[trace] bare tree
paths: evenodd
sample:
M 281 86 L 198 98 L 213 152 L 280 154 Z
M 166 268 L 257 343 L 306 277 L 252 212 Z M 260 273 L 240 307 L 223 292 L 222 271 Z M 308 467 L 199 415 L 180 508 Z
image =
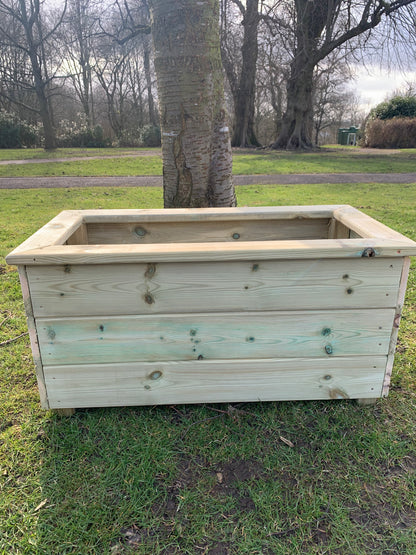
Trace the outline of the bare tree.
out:
M 50 66 L 47 53 L 49 41 L 54 37 L 56 30 L 60 25 L 66 9 L 66 2 L 55 22 L 49 21 L 49 25 L 45 24 L 48 17 L 42 0 L 0 0 L 0 35 L 2 44 L 10 49 L 15 49 L 22 52 L 30 64 L 30 75 L 20 73 L 21 85 L 26 88 L 34 91 L 37 101 L 37 107 L 25 105 L 26 109 L 36 110 L 39 114 L 43 125 L 45 141 L 45 149 L 54 149 L 56 145 L 55 130 L 52 111 L 51 98 L 53 93 L 52 84 L 55 75 L 50 73 Z M 9 96 L 10 100 L 18 101 L 16 99 Z M 7 91 L 2 91 L 3 94 L 8 95 Z
M 290 73 L 287 83 L 287 105 L 279 135 L 272 147 L 276 148 L 313 148 L 312 132 L 313 82 L 315 69 L 318 63 L 335 50 L 355 38 L 366 34 L 387 18 L 393 20 L 407 6 L 415 2 L 415 0 L 396 0 L 389 2 L 382 0 L 294 0 L 289 3 L 295 8 L 287 13 L 293 13 L 293 21 L 281 11 L 280 16 L 275 18 L 276 22 L 286 27 L 292 25 L 295 30 L 293 55 L 290 67 Z
M 131 144 L 138 140 L 139 128 L 148 123 L 156 126 L 158 121 L 153 92 L 154 76 L 151 55 L 151 51 L 149 11 L 146 0 L 141 0 L 130 3 L 126 0 L 115 0 L 108 5 L 106 10 L 102 10 L 99 20 L 99 31 L 95 33 L 93 45 L 94 73 L 100 86 L 106 97 L 108 119 L 112 129 L 119 142 L 129 141 Z
M 255 98 L 256 88 L 256 75 L 258 52 L 258 27 L 261 17 L 259 10 L 259 0 L 248 0 L 244 3 L 239 0 L 222 0 L 221 6 L 222 18 L 222 59 L 233 94 L 234 104 L 234 127 L 232 137 L 232 146 L 244 147 L 251 146 L 259 146 L 254 129 Z M 235 44 L 230 22 L 230 16 L 233 17 L 233 13 L 228 14 L 229 10 L 229 1 L 237 7 L 242 18 L 241 24 L 243 31 L 240 50 L 241 64 L 235 64 L 235 48 L 230 45 Z
M 88 127 L 92 127 L 95 123 L 93 89 L 93 43 L 99 20 L 99 6 L 90 0 L 72 0 L 68 8 L 64 22 L 59 31 L 59 37 L 63 52 L 62 54 L 65 60 L 69 78 L 82 107 Z

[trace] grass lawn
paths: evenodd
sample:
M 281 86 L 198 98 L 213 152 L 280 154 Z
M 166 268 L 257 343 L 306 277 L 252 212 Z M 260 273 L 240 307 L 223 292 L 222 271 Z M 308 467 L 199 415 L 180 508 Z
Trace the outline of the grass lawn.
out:
M 71 419 L 41 411 L 27 335 L 6 344 L 27 331 L 17 272 L 5 264 L 4 255 L 61 210 L 87 208 L 151 208 L 163 206 L 160 188 L 96 188 L 92 189 L 0 190 L 0 429 L 0 554 L 139 554 L 274 555 L 313 554 L 368 555 L 416 553 L 416 268 L 412 266 L 390 396 L 373 407 L 359 407 L 352 401 L 261 403 L 225 405 L 199 405 L 79 410 Z M 416 240 L 416 185 L 392 186 L 388 184 L 339 185 L 255 186 L 237 188 L 239 205 L 269 205 L 349 203 Z
M 416 172 L 416 151 L 411 149 L 386 153 L 359 150 L 355 150 L 349 149 L 324 149 L 318 152 L 302 153 L 281 151 L 243 150 L 234 150 L 233 163 L 233 171 L 235 175 L 268 174 L 337 173 L 359 172 L 370 173 L 399 173 Z M 53 154 L 57 158 L 71 158 L 75 156 L 115 156 L 111 158 L 53 162 L 0 165 L 0 177 L 113 176 L 162 175 L 162 162 L 159 150 L 153 148 L 154 153 L 144 156 L 140 154 L 141 150 L 105 149 L 77 150 L 71 149 L 62 149 Z M 28 157 L 35 153 L 34 158 L 45 159 L 45 151 L 0 150 L 0 155 L 11 160 L 26 153 Z M 130 155 L 138 152 L 138 157 L 116 157 L 125 154 Z
M 0 161 L 15 160 L 35 160 L 54 159 L 78 157 L 114 156 L 133 155 L 144 151 L 147 152 L 154 151 L 156 155 L 161 152 L 159 148 L 62 148 L 51 151 L 46 151 L 40 148 L 34 149 L 0 149 Z

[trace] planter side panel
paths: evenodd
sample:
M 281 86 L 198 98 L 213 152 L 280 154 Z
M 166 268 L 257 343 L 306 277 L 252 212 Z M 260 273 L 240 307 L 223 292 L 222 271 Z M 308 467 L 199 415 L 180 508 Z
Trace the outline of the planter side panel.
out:
M 40 382 L 51 408 L 268 400 L 352 398 L 373 398 L 381 396 L 393 325 L 402 270 L 402 259 L 359 259 L 235 261 L 223 262 L 32 266 L 28 268 L 31 296 L 40 346 L 39 358 L 46 387 Z
M 394 309 L 376 309 L 370 310 L 314 311 L 197 314 L 82 318 L 38 319 L 38 329 L 43 365 L 88 364 L 130 361 L 225 359 L 320 357 L 326 354 L 332 357 L 354 355 L 388 355 Z
M 69 406 L 87 407 L 166 404 L 187 403 L 290 400 L 305 399 L 317 400 L 322 399 L 374 398 L 380 396 L 387 357 L 345 357 L 338 359 L 298 359 L 211 361 L 199 361 L 155 363 L 135 363 L 71 366 L 57 366 L 48 368 L 47 384 L 51 406 L 57 408 Z
M 403 267 L 401 277 L 400 285 L 398 290 L 397 303 L 392 329 L 389 351 L 382 394 L 384 397 L 388 395 L 392 373 L 397 341 L 401 317 L 404 303 L 408 277 L 410 268 L 410 257 L 405 257 L 403 263 Z
M 170 263 L 87 265 L 28 266 L 34 313 L 36 317 L 106 316 L 119 315 L 184 313 L 193 312 L 286 310 L 299 309 L 304 310 L 395 307 L 403 260 L 394 258 L 358 259 L 232 262 Z
M 45 383 L 45 378 L 43 365 L 41 357 L 35 319 L 33 313 L 33 309 L 29 283 L 27 273 L 27 267 L 23 266 L 19 266 L 18 269 L 26 315 L 31 347 L 33 359 L 35 367 L 40 398 L 42 408 L 46 409 L 50 408 L 48 400 L 47 390 Z

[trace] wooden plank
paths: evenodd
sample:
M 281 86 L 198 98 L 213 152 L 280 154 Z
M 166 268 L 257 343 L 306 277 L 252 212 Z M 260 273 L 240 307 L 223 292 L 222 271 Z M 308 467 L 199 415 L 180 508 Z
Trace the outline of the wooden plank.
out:
M 116 209 L 88 210 L 80 211 L 86 223 L 119 222 L 157 222 L 212 221 L 254 220 L 270 219 L 271 218 L 280 220 L 285 219 L 324 218 L 330 219 L 333 215 L 334 211 L 349 205 L 314 205 L 310 206 L 285 206 L 263 207 L 203 208 L 163 209 Z
M 329 219 L 317 218 L 318 219 L 288 220 L 254 220 L 185 222 L 125 223 L 106 223 L 88 224 L 88 243 L 93 244 L 136 244 L 175 243 L 198 243 L 231 241 L 268 241 L 302 239 L 327 239 Z
M 369 216 L 350 206 L 346 205 L 334 210 L 334 216 L 337 220 L 362 237 L 376 238 L 382 238 L 406 242 L 410 245 L 412 244 L 416 247 L 416 243 L 401 234 Z
M 350 229 L 334 218 L 332 218 L 329 223 L 328 234 L 328 239 L 341 239 L 350 238 Z
M 28 281 L 25 267 L 19 265 L 18 269 L 24 304 L 27 320 L 30 341 L 37 379 L 40 398 L 42 408 L 48 409 L 49 407 L 44 375 L 42 360 L 40 352 L 33 311 Z
M 359 259 L 350 260 L 297 260 L 287 261 L 192 263 L 168 263 L 154 264 L 43 266 L 27 267 L 35 316 L 40 317 L 147 314 L 189 312 L 276 310 L 347 308 L 372 308 L 395 307 L 402 265 L 402 259 Z
M 32 265 L 99 264 L 143 262 L 141 263 L 209 261 L 301 259 L 340 258 L 361 258 L 365 249 L 372 248 L 376 257 L 400 257 L 416 255 L 416 244 L 386 239 L 334 239 L 332 240 L 298 240 L 294 241 L 240 242 L 185 243 L 149 245 L 82 245 L 52 246 L 25 252 L 12 253 L 7 259 L 8 263 Z
M 388 356 L 382 394 L 386 397 L 388 395 L 393 367 L 394 359 L 400 323 L 405 297 L 407 282 L 410 269 L 410 257 L 404 258 L 399 290 L 398 291 L 397 304 L 393 323 Z
M 40 249 L 50 246 L 57 245 L 63 245 L 66 241 L 82 224 L 82 217 L 79 211 L 64 211 L 50 221 L 20 245 L 6 257 L 6 261 L 10 264 L 20 264 L 18 261 L 20 255 L 28 251 Z
M 52 408 L 58 408 L 62 406 L 87 407 L 219 402 L 321 399 L 374 398 L 381 394 L 386 357 L 362 357 L 330 359 L 293 359 L 215 361 L 115 364 L 46 367 L 47 384 Z
M 71 236 L 67 238 L 66 244 L 69 245 L 75 245 L 79 244 L 84 245 L 88 244 L 88 234 L 87 227 L 85 223 L 83 223 L 79 225 L 79 226 Z
M 327 353 L 329 357 L 365 354 L 384 355 L 388 352 L 394 309 L 376 309 L 370 310 L 268 312 L 240 313 L 187 314 L 140 316 L 101 317 L 95 318 L 38 319 L 38 332 L 43 364 L 90 364 L 106 362 L 207 359 L 260 358 L 281 358 L 297 356 L 322 357 Z

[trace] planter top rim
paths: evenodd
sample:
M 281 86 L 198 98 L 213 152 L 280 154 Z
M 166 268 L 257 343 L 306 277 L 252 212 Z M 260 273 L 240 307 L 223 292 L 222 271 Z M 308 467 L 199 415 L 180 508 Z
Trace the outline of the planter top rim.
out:
M 63 211 L 44 226 L 7 256 L 6 261 L 10 264 L 44 265 L 75 264 L 97 264 L 143 262 L 204 261 L 300 258 L 355 258 L 367 255 L 370 249 L 370 256 L 399 257 L 416 255 L 416 243 L 349 205 L 317 205 L 305 206 L 260 207 L 154 210 L 79 210 Z M 354 231 L 358 239 L 332 239 L 224 242 L 131 244 L 81 245 L 66 245 L 66 241 L 82 224 L 97 223 L 196 222 L 250 220 L 302 220 L 316 218 L 332 218 Z

